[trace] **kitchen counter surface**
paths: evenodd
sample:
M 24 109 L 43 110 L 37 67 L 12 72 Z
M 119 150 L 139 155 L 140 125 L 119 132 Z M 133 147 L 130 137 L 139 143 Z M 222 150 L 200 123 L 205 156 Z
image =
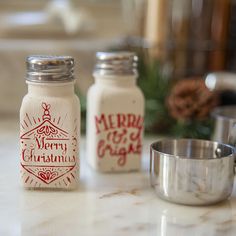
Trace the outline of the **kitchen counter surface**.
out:
M 0 120 L 0 236 L 6 236 L 10 235 L 35 236 L 41 235 L 58 236 L 89 235 L 93 236 L 118 235 L 132 235 L 139 236 L 152 235 L 159 236 L 174 235 L 209 236 L 214 235 L 221 236 L 236 235 L 236 189 L 234 185 L 233 193 L 230 199 L 214 206 L 202 207 L 194 207 L 177 205 L 160 200 L 149 186 L 148 168 L 149 162 L 149 144 L 154 140 L 150 138 L 145 139 L 145 144 L 143 156 L 143 166 L 142 171 L 138 173 L 118 174 L 100 174 L 95 172 L 86 165 L 85 158 L 86 154 L 85 149 L 85 144 L 83 138 L 81 145 L 81 178 L 78 190 L 71 192 L 65 192 L 26 191 L 21 188 L 19 184 L 19 156 L 17 122 L 14 120 Z

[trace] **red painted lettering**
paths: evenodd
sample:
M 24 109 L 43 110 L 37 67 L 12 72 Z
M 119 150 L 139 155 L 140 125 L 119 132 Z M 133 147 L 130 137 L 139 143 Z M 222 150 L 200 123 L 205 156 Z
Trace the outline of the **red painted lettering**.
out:
M 128 114 L 128 127 L 135 127 L 136 116 L 133 114 Z
M 122 127 L 126 127 L 125 120 L 126 122 L 126 115 L 124 114 L 117 114 L 117 126 L 118 128 Z
M 141 143 L 141 139 L 143 127 L 143 117 L 139 115 L 131 114 L 110 114 L 106 116 L 103 114 L 99 117 L 95 117 L 96 126 L 97 134 L 101 133 L 103 131 L 110 131 L 105 135 L 106 139 L 100 139 L 97 144 L 97 155 L 99 159 L 106 158 L 117 158 L 117 166 L 123 166 L 127 163 L 127 159 L 130 154 L 135 154 L 140 155 L 142 147 Z
M 115 115 L 111 114 L 109 116 L 108 114 L 109 128 L 110 129 L 114 129 L 115 127 L 115 123 L 114 125 L 113 118 L 111 118 Z
M 104 130 L 107 130 L 108 128 L 108 127 L 105 116 L 103 113 L 100 117 L 100 118 L 96 116 L 95 116 L 96 132 L 97 134 Z

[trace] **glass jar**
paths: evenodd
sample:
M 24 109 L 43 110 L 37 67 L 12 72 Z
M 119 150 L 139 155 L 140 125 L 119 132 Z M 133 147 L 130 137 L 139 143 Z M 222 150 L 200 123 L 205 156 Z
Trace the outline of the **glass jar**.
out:
M 53 189 L 72 189 L 76 188 L 78 181 L 78 169 L 79 165 L 78 152 L 78 146 L 80 126 L 80 104 L 78 98 L 74 92 L 74 85 L 75 81 L 73 76 L 74 66 L 74 58 L 67 56 L 31 56 L 27 58 L 27 69 L 28 69 L 26 82 L 28 85 L 28 92 L 23 99 L 20 111 L 20 140 L 21 148 L 20 152 L 21 174 L 22 185 L 27 188 L 40 189 L 48 188 Z
M 143 129 L 144 105 L 144 98 L 140 89 L 136 86 L 137 72 L 136 68 L 137 64 L 137 56 L 129 52 L 99 52 L 97 55 L 97 63 L 94 72 L 95 83 L 89 89 L 87 97 L 87 159 L 89 164 L 98 171 L 107 172 L 118 172 L 139 170 L 141 162 L 142 141 Z

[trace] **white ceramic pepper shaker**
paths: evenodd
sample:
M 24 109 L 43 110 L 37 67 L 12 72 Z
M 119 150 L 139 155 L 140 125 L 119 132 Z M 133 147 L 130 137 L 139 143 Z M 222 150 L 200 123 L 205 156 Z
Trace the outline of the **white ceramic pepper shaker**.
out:
M 75 82 L 73 74 L 74 68 L 74 58 L 67 56 L 31 56 L 27 58 L 27 77 L 26 82 L 28 85 L 28 93 L 23 99 L 20 111 L 20 150 L 21 178 L 23 186 L 27 188 L 40 189 L 48 188 L 53 189 L 72 189 L 76 188 L 78 181 L 78 168 L 79 166 L 78 147 L 80 127 L 80 104 L 78 98 L 74 92 L 74 84 Z
M 140 89 L 136 86 L 137 72 L 137 57 L 134 53 L 128 52 L 99 52 L 96 54 L 97 62 L 94 72 L 95 83 L 89 89 L 87 97 L 87 159 L 89 164 L 98 171 L 107 172 L 118 172 L 139 170 L 141 163 L 142 140 L 143 132 L 144 110 L 144 98 Z

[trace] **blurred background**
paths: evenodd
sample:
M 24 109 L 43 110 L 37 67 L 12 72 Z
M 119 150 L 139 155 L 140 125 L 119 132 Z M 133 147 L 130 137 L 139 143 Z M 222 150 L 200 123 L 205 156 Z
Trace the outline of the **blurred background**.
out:
M 144 93 L 146 100 L 146 134 L 151 133 L 185 137 L 209 138 L 212 131 L 212 122 L 209 115 L 214 107 L 221 104 L 236 103 L 234 92 L 221 93 L 208 91 L 204 84 L 204 78 L 207 73 L 217 71 L 236 71 L 236 0 L 230 0 L 42 0 L 38 1 L 32 0 L 1 0 L 0 5 L 0 119 L 11 117 L 17 118 L 22 98 L 27 90 L 25 82 L 25 58 L 31 54 L 72 55 L 76 60 L 76 72 L 77 82 L 76 91 L 81 99 L 82 105 L 83 132 L 86 112 L 86 93 L 88 88 L 93 82 L 92 74 L 96 51 L 113 50 L 133 50 L 139 55 L 139 76 L 138 83 Z

